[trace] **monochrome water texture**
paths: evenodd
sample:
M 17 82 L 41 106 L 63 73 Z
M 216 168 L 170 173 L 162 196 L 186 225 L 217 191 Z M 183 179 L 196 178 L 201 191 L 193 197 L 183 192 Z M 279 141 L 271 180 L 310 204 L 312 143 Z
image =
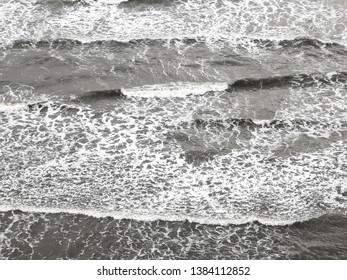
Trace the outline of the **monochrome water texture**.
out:
M 0 0 L 0 259 L 347 259 L 347 2 L 342 0 L 79 0 Z

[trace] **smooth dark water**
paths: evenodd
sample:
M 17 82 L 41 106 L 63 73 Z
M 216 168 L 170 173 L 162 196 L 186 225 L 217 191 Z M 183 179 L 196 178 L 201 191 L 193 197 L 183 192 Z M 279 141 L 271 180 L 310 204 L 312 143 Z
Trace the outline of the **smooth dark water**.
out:
M 82 1 L 0 0 L 0 259 L 323 259 L 347 259 L 347 36 L 347 2 L 331 0 L 279 0 L 139 1 L 86 0 Z

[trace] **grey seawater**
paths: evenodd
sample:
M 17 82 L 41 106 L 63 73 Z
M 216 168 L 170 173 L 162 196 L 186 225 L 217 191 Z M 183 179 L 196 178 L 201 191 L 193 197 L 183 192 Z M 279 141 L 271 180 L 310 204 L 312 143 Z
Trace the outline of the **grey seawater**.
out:
M 347 228 L 347 217 L 338 215 L 324 216 L 301 223 L 283 226 L 268 226 L 255 222 L 242 225 L 207 225 L 186 221 L 142 221 L 131 219 L 114 219 L 110 217 L 98 218 L 78 214 L 52 213 L 26 213 L 19 211 L 10 211 L 1 214 L 1 228 L 4 232 L 2 250 L 2 258 L 11 259 L 242 259 L 347 259 L 347 246 L 345 240 L 345 235 Z
M 346 1 L 281 0 L 139 1 L 84 0 L 80 1 L 0 0 L 0 259 L 347 259 L 347 38 Z

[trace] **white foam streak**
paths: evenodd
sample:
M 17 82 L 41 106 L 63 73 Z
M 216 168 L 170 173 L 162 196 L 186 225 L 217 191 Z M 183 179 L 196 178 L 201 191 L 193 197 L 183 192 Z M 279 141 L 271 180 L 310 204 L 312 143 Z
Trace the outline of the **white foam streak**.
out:
M 158 215 L 145 213 L 143 214 L 136 214 L 132 211 L 126 211 L 118 213 L 112 212 L 100 212 L 91 210 L 75 209 L 38 207 L 15 206 L 0 206 L 0 212 L 19 210 L 23 212 L 34 213 L 52 213 L 56 214 L 63 213 L 89 216 L 99 218 L 111 217 L 117 220 L 125 219 L 129 219 L 141 221 L 157 221 L 157 220 L 174 222 L 177 221 L 188 221 L 194 223 L 213 225 L 220 225 L 224 226 L 231 225 L 241 225 L 254 222 L 258 222 L 264 225 L 277 226 L 283 226 L 290 225 L 297 222 L 303 222 L 312 219 L 321 217 L 323 215 L 332 213 L 322 213 L 313 215 L 302 219 L 292 220 L 276 220 L 252 216 L 245 216 L 239 219 L 229 218 L 231 219 L 205 218 L 197 218 L 188 216 L 170 215 Z
M 122 89 L 122 93 L 127 96 L 132 97 L 148 97 L 146 98 L 155 97 L 163 98 L 176 97 L 185 97 L 189 95 L 201 95 L 213 91 L 225 91 L 228 87 L 228 83 L 210 83 L 173 83 L 158 85 L 159 84 L 132 88 Z
M 0 103 L 0 112 L 5 112 L 7 111 L 20 110 L 24 109 L 28 106 L 25 104 L 18 103 L 12 104 L 8 104 Z

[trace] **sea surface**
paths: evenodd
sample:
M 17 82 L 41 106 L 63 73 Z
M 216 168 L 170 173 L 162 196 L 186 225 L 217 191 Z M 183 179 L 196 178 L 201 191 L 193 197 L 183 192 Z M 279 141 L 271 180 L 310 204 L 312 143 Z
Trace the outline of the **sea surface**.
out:
M 347 259 L 347 0 L 51 0 L 0 0 L 0 259 Z

